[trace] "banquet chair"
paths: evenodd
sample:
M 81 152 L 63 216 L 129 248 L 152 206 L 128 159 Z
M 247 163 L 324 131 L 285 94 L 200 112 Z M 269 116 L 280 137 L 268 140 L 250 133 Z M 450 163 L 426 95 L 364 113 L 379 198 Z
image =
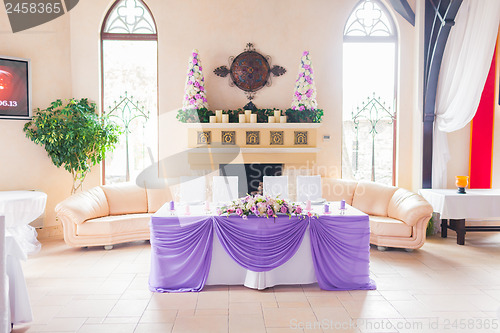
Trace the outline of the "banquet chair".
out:
M 206 180 L 204 176 L 194 177 L 190 177 L 182 176 L 180 179 L 180 196 L 179 200 L 182 202 L 193 203 L 197 203 L 201 202 L 206 201 Z
M 289 199 L 288 188 L 288 176 L 263 176 L 263 195 L 269 195 L 274 197 L 278 196 L 283 199 Z
M 303 202 L 307 200 L 313 201 L 318 200 L 322 198 L 321 181 L 321 175 L 316 175 L 314 176 L 297 176 L 296 181 L 297 179 L 297 196 L 296 201 Z
M 238 176 L 213 176 L 212 196 L 212 200 L 214 203 L 223 202 L 228 202 L 234 200 L 238 198 Z

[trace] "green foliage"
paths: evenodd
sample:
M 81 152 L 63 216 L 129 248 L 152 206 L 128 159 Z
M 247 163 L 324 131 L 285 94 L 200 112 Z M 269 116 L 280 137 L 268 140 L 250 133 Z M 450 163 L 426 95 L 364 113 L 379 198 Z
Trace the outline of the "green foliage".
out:
M 431 218 L 428 223 L 427 225 L 426 232 L 426 236 L 429 236 L 433 235 L 434 231 L 434 222 L 433 218 Z
M 288 109 L 284 112 L 282 111 L 282 115 L 287 115 L 287 122 L 292 123 L 320 123 L 324 113 L 322 109 L 312 110 L 308 109 L 301 111 L 290 109 Z M 215 115 L 215 112 L 202 107 L 201 109 L 190 109 L 186 110 L 180 109 L 177 114 L 176 118 L 181 122 L 186 123 L 209 123 L 209 117 Z M 280 109 L 276 108 L 270 109 L 257 109 L 251 112 L 257 115 L 257 123 L 268 123 L 268 116 L 273 116 L 275 111 L 281 111 Z M 240 114 L 244 114 L 244 109 L 239 108 L 235 110 L 227 110 L 223 111 L 223 114 L 229 114 L 229 123 L 236 123 L 239 121 L 238 116 Z
M 185 123 L 209 122 L 209 117 L 216 114 L 214 112 L 209 110 L 206 108 L 202 108 L 198 109 L 189 109 L 185 110 L 181 109 L 178 112 L 176 117 L 180 122 Z
M 285 111 L 287 116 L 287 121 L 293 123 L 317 123 L 321 122 L 322 117 L 324 113 L 322 109 L 316 109 L 314 110 L 310 109 L 306 109 L 301 111 L 294 110 L 290 108 Z
M 34 142 L 44 147 L 55 166 L 62 167 L 73 175 L 73 186 L 72 193 L 82 186 L 83 181 L 92 167 L 102 161 L 106 152 L 112 150 L 119 139 L 120 129 L 106 117 L 99 117 L 96 112 L 96 104 L 85 98 L 80 100 L 70 99 L 66 105 L 59 99 L 55 101 L 46 109 L 37 109 L 32 120 L 25 124 L 24 129 L 26 136 Z

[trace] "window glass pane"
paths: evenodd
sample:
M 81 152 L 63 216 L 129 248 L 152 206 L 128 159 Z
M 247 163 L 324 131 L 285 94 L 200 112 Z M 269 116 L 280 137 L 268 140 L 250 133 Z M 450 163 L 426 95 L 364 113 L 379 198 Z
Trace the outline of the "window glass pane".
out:
M 105 23 L 104 32 L 108 33 L 127 34 L 156 34 L 156 28 L 152 16 L 142 2 L 137 0 L 120 0 L 110 13 Z
M 112 120 L 121 126 L 124 132 L 120 138 L 120 143 L 113 152 L 107 154 L 105 162 L 105 182 L 110 183 L 126 181 L 134 181 L 136 176 L 143 170 L 157 160 L 157 41 L 103 40 L 104 112 L 108 113 L 127 96 L 131 100 L 128 105 L 120 104 L 112 113 Z M 127 168 L 129 176 L 127 180 Z
M 395 83 L 395 43 L 344 43 L 343 58 L 343 136 L 342 159 L 342 177 L 363 180 L 372 180 L 392 185 L 393 159 L 393 150 Z
M 380 4 L 377 1 L 367 0 L 359 3 L 359 4 L 353 11 L 346 24 L 344 34 L 346 36 L 390 36 L 394 35 L 393 26 L 391 21 L 383 10 Z

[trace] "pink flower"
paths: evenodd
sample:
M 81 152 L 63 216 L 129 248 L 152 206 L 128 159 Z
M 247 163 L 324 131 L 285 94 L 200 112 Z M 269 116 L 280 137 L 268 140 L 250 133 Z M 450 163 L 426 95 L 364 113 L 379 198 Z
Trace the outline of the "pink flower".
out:
M 308 217 L 311 217 L 312 215 L 312 213 L 310 211 L 307 213 Z
M 310 66 L 308 65 L 304 65 L 304 69 L 309 70 L 310 68 Z
M 190 85 L 193 83 L 191 80 L 188 80 L 187 84 Z
M 297 95 L 297 99 L 299 102 L 302 98 L 302 97 L 299 93 L 299 95 Z
M 271 216 L 272 216 L 274 212 L 273 211 L 271 207 L 268 207 L 267 212 L 268 215 Z
M 202 71 L 202 66 L 199 66 L 199 70 Z
M 240 216 L 244 213 L 243 212 L 241 208 L 237 208 L 236 210 L 236 214 Z
M 190 99 L 189 103 L 192 104 L 196 103 L 195 102 L 195 100 L 194 99 Z
M 198 83 L 197 81 L 194 83 L 195 87 L 200 87 L 199 81 Z
M 204 97 L 202 97 L 202 101 L 205 102 L 207 102 L 207 99 Z
M 247 220 L 248 218 L 245 214 L 244 216 L 243 214 L 242 219 Z
M 196 57 L 198 54 L 199 53 L 193 52 L 192 55 L 194 57 Z
M 300 112 L 301 111 L 305 110 L 305 107 L 301 105 L 299 108 Z
M 201 99 L 201 95 L 200 94 L 196 94 L 195 97 L 197 99 Z
M 281 205 L 281 213 L 286 214 L 287 212 L 287 208 L 284 204 L 282 207 Z
M 299 214 L 302 212 L 302 208 L 299 206 L 297 206 L 295 211 L 298 215 Z
M 194 58 L 192 62 L 194 62 L 192 63 L 196 65 L 198 62 L 196 58 Z
M 303 54 L 303 56 L 306 56 L 310 53 L 308 51 L 304 51 Z

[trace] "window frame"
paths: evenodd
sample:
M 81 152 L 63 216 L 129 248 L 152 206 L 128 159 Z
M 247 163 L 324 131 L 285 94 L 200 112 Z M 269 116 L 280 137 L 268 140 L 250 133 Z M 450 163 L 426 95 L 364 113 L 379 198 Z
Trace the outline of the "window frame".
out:
M 346 43 L 394 43 L 394 48 L 395 52 L 394 59 L 394 109 L 393 132 L 393 150 L 392 173 L 392 185 L 396 187 L 397 165 L 397 140 L 398 118 L 398 112 L 399 112 L 397 95 L 399 86 L 398 78 L 399 76 L 399 60 L 398 56 L 399 52 L 399 37 L 396 22 L 387 7 L 379 0 L 361 0 L 356 3 L 345 21 L 343 32 L 343 45 Z M 360 4 L 369 1 L 377 4 L 388 19 L 390 25 L 393 32 L 391 36 L 350 36 L 345 34 L 346 26 L 349 20 L 355 13 Z M 342 177 L 342 167 L 343 153 L 341 149 L 341 179 Z M 342 104 L 342 132 L 343 130 L 343 120 L 344 122 L 343 113 L 344 107 Z M 341 140 L 345 137 L 342 135 Z
M 127 0 L 115 0 L 108 10 L 101 24 L 100 39 L 100 58 L 101 80 L 101 114 L 103 114 L 105 108 L 104 103 L 105 90 L 104 87 L 104 40 L 116 40 L 121 41 L 125 40 L 134 41 L 157 41 L 156 53 L 157 59 L 156 69 L 157 103 L 157 111 L 156 109 L 157 122 L 156 126 L 157 134 L 159 134 L 159 93 L 158 89 L 159 77 L 159 69 L 158 38 L 158 31 L 156 22 L 153 14 L 148 5 L 142 0 L 134 0 L 141 3 L 150 15 L 156 32 L 153 34 L 143 34 L 135 33 L 137 34 L 125 33 L 109 33 L 104 31 L 109 17 L 119 3 Z M 101 176 L 101 184 L 106 185 L 105 158 L 101 164 L 102 169 Z M 159 156 L 159 139 L 157 135 L 157 156 Z

